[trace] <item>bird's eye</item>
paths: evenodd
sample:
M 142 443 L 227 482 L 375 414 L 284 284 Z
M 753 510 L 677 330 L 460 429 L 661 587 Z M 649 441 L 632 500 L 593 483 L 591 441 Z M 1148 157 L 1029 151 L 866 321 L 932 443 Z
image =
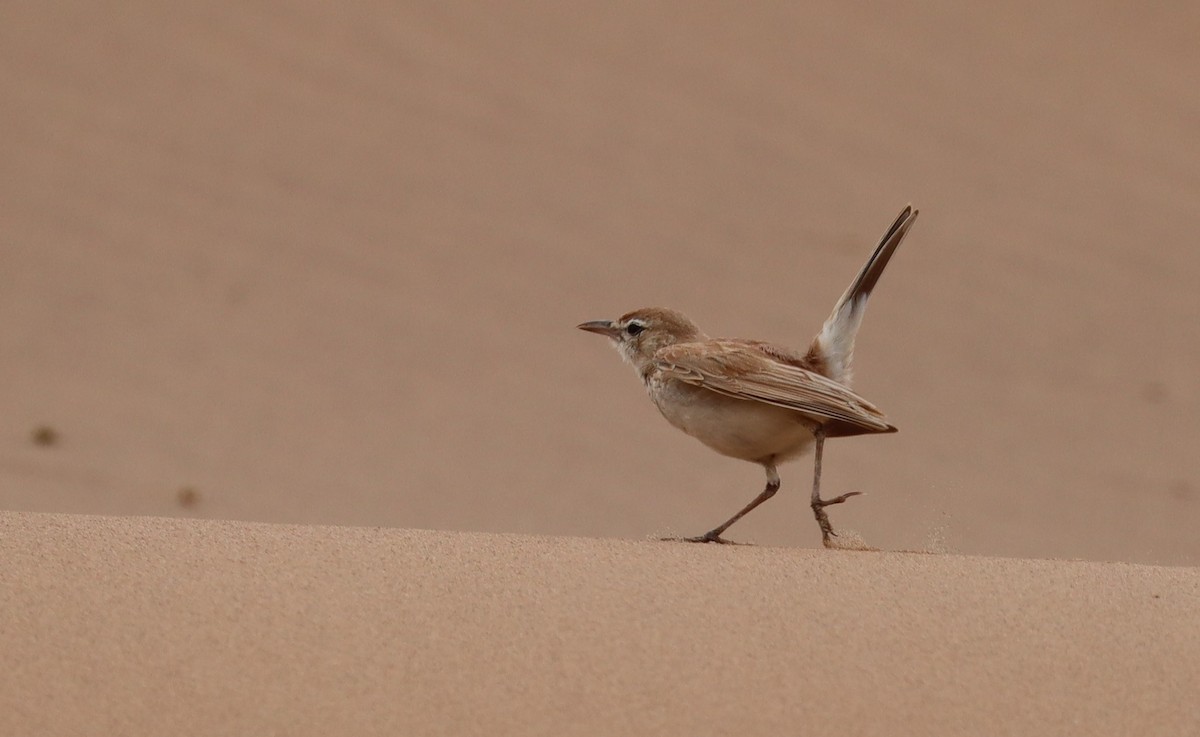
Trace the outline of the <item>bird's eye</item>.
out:
M 626 326 L 625 331 L 629 336 L 637 336 L 645 330 L 645 325 L 637 322 L 631 322 Z

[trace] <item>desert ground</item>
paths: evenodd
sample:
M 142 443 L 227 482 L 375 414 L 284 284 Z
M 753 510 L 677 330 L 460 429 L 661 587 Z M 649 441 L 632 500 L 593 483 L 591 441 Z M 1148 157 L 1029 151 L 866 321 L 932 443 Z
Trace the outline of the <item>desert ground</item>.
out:
M 849 734 L 1196 733 L 1200 682 L 1200 267 L 1199 6 L 925 2 L 863 8 L 839 3 L 223 3 L 184 6 L 134 1 L 0 7 L 0 387 L 0 635 L 9 665 L 0 676 L 0 733 L 114 733 L 603 734 L 841 729 Z M 728 531 L 741 547 L 661 543 L 659 537 L 704 533 L 761 491 L 762 469 L 714 454 L 665 423 L 614 350 L 574 325 L 654 304 L 684 310 L 708 332 L 805 347 L 893 217 L 909 201 L 922 213 L 873 295 L 856 350 L 854 389 L 886 411 L 898 434 L 830 440 L 824 460 L 826 493 L 867 492 L 830 511 L 835 526 L 877 552 L 824 550 L 807 506 L 810 457 L 782 466 L 782 492 Z

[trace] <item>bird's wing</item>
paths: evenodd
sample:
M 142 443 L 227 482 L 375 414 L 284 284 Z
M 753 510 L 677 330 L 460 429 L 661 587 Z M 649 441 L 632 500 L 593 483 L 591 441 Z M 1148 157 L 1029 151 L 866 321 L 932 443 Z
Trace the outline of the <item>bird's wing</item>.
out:
M 839 434 L 850 434 L 895 431 L 879 409 L 844 386 L 792 362 L 781 361 L 776 356 L 786 353 L 776 349 L 769 352 L 756 342 L 732 340 L 710 340 L 699 342 L 674 344 L 660 350 L 655 356 L 656 367 L 665 377 L 689 383 L 730 397 L 767 403 L 821 418 L 847 424 Z

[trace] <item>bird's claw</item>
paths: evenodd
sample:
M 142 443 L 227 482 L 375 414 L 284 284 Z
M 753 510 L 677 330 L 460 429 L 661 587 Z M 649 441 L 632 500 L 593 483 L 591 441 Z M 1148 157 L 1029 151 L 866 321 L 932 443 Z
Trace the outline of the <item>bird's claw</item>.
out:
M 708 532 L 703 535 L 688 537 L 666 537 L 661 539 L 665 541 L 700 543 L 731 544 L 739 544 L 723 538 L 714 530 Z
M 861 495 L 865 492 L 857 491 L 846 493 L 834 498 L 826 500 L 818 499 L 812 502 L 811 506 L 815 509 L 843 503 L 853 496 Z
M 837 533 L 834 531 L 824 508 L 828 506 L 843 503 L 853 496 L 865 493 L 856 491 L 846 493 L 828 500 L 816 499 L 812 501 L 811 506 L 815 517 L 821 530 L 823 546 L 827 548 L 833 547 L 832 538 L 837 537 Z

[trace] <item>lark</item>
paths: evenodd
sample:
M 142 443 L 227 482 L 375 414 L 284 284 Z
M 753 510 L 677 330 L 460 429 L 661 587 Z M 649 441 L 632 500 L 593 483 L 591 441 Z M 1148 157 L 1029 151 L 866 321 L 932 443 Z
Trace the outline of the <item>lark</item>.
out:
M 762 465 L 768 479 L 762 492 L 726 521 L 702 535 L 680 539 L 700 543 L 729 543 L 722 535 L 732 525 L 774 495 L 781 488 L 777 465 L 802 455 L 811 445 L 814 450 L 814 471 L 810 505 L 827 548 L 836 536 L 825 509 L 861 493 L 853 491 L 827 500 L 820 496 L 823 443 L 829 438 L 897 431 L 876 406 L 850 389 L 853 349 L 869 298 L 886 266 L 919 214 L 910 205 L 902 210 L 804 353 L 757 340 L 709 337 L 681 312 L 664 308 L 642 308 L 615 319 L 581 323 L 577 328 L 608 337 L 639 374 L 652 401 L 669 423 L 722 455 Z

